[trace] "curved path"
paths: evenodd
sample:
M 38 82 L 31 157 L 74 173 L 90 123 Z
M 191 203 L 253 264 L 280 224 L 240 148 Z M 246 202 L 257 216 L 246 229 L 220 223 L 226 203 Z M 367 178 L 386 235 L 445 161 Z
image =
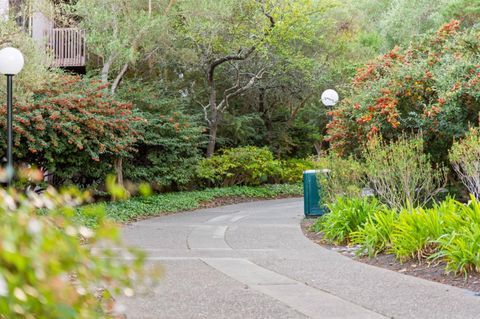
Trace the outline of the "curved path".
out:
M 278 200 L 254 202 L 183 213 L 141 221 L 124 228 L 124 239 L 130 244 L 145 249 L 151 262 L 162 264 L 167 272 L 155 290 L 123 302 L 128 306 L 128 319 L 191 318 L 270 318 L 274 319 L 293 318 L 409 318 L 429 319 L 480 318 L 480 298 L 468 291 L 419 279 L 357 262 L 312 243 L 303 235 L 299 225 L 302 218 L 303 201 L 299 199 Z

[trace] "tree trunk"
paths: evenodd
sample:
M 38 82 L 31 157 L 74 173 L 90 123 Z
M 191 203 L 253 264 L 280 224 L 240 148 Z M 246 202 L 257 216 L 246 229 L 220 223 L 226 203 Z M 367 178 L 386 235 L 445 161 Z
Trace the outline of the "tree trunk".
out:
M 216 120 L 214 121 L 212 121 L 209 127 L 209 140 L 207 148 L 207 152 L 206 157 L 209 158 L 214 154 L 216 143 L 217 133 L 218 125 L 218 121 Z
M 108 78 L 111 66 L 113 62 L 113 56 L 112 54 L 104 64 L 101 73 L 101 79 L 103 83 L 108 83 Z
M 209 158 L 214 154 L 216 143 L 218 125 L 219 119 L 218 120 L 217 98 L 216 85 L 215 81 L 213 77 L 213 72 L 212 70 L 210 74 L 209 72 L 208 80 L 210 87 L 210 95 L 209 99 L 210 115 L 208 121 L 207 119 L 209 131 L 209 139 L 207 149 L 206 157 Z
M 119 157 L 114 160 L 114 167 L 117 177 L 117 181 L 120 186 L 122 186 L 124 185 L 123 174 L 123 158 Z
M 219 116 L 218 111 L 216 107 L 216 105 L 214 105 L 211 109 L 209 123 L 209 139 L 207 149 L 206 157 L 209 158 L 214 154 L 216 143 L 218 126 L 219 122 Z M 213 98 L 211 95 L 211 99 L 216 97 L 214 92 L 213 94 Z
M 115 79 L 112 85 L 111 90 L 111 94 L 114 95 L 118 86 L 123 78 L 128 68 L 129 64 L 127 63 L 125 63 L 121 70 Z

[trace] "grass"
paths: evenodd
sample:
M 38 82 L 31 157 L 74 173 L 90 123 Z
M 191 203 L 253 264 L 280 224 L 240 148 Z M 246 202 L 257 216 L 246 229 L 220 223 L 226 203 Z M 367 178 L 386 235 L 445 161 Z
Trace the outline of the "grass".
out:
M 203 204 L 217 199 L 234 197 L 239 198 L 266 199 L 287 196 L 300 196 L 304 193 L 301 184 L 282 184 L 280 185 L 267 185 L 255 187 L 245 186 L 237 186 L 221 188 L 214 188 L 198 191 L 167 193 L 154 195 L 146 197 L 137 197 L 127 200 L 94 204 L 79 208 L 76 212 L 76 219 L 83 224 L 90 226 L 94 226 L 98 223 L 99 217 L 99 211 L 103 211 L 110 218 L 119 222 L 126 222 L 141 218 L 152 216 L 156 216 L 164 214 L 197 209 Z

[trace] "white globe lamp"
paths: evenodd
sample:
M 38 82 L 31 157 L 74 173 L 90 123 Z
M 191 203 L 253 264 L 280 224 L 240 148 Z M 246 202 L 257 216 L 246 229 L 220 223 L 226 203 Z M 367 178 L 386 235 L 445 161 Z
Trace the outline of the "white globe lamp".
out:
M 0 73 L 5 75 L 7 79 L 7 152 L 6 156 L 7 160 L 7 166 L 6 168 L 8 184 L 10 185 L 14 175 L 13 160 L 13 77 L 19 73 L 23 69 L 24 63 L 24 58 L 22 53 L 17 48 L 7 47 L 0 50 Z
M 337 92 L 336 91 L 332 89 L 328 89 L 322 93 L 321 98 L 323 104 L 328 107 L 332 107 L 336 105 L 337 104 L 339 100 L 339 96 Z
M 10 47 L 5 48 L 0 50 L 0 73 L 6 75 L 16 75 L 23 69 L 24 63 L 24 58 L 22 53 L 18 49 Z

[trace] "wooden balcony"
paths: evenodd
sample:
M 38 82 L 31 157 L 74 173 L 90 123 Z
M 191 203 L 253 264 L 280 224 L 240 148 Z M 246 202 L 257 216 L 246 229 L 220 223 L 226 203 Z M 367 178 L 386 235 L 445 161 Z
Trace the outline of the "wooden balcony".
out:
M 85 31 L 77 28 L 54 28 L 46 31 L 47 47 L 47 52 L 51 58 L 51 67 L 78 67 L 85 66 L 86 62 L 86 50 Z

